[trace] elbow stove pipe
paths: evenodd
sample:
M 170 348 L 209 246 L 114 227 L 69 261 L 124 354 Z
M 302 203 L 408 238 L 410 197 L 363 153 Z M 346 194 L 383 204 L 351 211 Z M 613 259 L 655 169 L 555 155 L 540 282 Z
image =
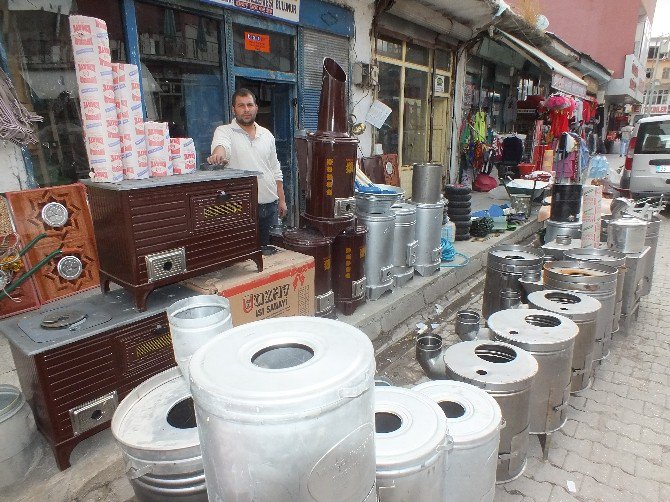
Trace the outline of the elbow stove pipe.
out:
M 416 342 L 416 358 L 419 363 L 428 377 L 434 380 L 439 379 L 447 379 L 446 372 L 446 368 L 443 356 L 445 350 L 441 336 L 433 333 L 418 336 Z

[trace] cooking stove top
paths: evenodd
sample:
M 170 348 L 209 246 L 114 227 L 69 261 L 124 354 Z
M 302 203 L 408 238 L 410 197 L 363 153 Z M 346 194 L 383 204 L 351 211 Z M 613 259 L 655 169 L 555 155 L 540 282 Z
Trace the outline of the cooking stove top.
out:
M 107 310 L 98 310 L 91 302 L 81 302 L 73 306 L 65 306 L 45 311 L 20 321 L 18 326 L 29 338 L 38 343 L 51 342 L 70 338 L 76 332 L 84 333 L 96 326 L 109 322 L 112 318 L 112 314 Z

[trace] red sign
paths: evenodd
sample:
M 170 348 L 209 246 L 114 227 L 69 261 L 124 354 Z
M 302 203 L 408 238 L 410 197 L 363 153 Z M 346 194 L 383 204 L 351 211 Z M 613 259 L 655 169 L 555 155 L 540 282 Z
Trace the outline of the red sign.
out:
M 270 51 L 270 36 L 268 35 L 261 34 L 249 32 L 245 32 L 245 50 L 262 52 L 269 53 Z

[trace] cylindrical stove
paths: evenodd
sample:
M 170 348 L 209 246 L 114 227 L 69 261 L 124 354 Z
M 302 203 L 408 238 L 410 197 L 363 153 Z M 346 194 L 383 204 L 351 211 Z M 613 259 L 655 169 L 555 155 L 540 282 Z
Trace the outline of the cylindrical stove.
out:
M 583 188 L 581 184 L 557 184 L 553 184 L 552 193 L 552 197 L 550 209 L 550 219 L 557 222 L 574 222 L 578 220 L 581 212 L 582 192 Z
M 545 232 L 544 241 L 549 242 L 556 239 L 559 236 L 567 236 L 577 240 L 581 238 L 582 225 L 581 221 L 567 222 L 555 221 L 549 218 L 545 223 Z
M 333 241 L 333 286 L 336 308 L 346 315 L 351 315 L 359 306 L 365 302 L 366 284 L 366 279 L 364 262 L 367 251 L 366 245 L 367 229 L 364 225 L 355 225 L 339 234 Z
M 393 249 L 393 274 L 395 286 L 399 287 L 404 285 L 414 277 L 414 268 L 417 258 L 418 241 L 416 239 L 416 205 L 405 203 L 395 204 L 391 209 L 395 215 L 395 223 Z
M 414 268 L 421 276 L 428 276 L 433 274 L 438 271 L 440 267 L 442 250 L 441 243 L 441 232 L 444 202 L 444 199 L 438 199 L 438 203 L 415 203 L 416 211 L 416 239 L 418 243 L 417 250 L 417 257 Z
M 395 217 L 394 213 L 378 214 L 357 213 L 357 217 L 359 222 L 367 227 L 366 250 L 364 263 L 367 283 L 366 288 L 366 295 L 368 300 L 377 300 L 385 293 L 393 290 L 393 245 L 395 225 Z
M 444 169 L 443 165 L 438 163 L 431 162 L 427 163 L 415 163 L 412 167 L 412 201 L 416 204 L 435 204 L 439 202 L 442 197 L 442 177 Z

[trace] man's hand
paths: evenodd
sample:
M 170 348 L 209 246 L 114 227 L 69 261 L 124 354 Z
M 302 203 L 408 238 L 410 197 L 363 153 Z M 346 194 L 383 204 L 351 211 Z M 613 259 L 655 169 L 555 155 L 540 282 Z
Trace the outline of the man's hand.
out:
M 226 165 L 228 162 L 225 158 L 223 154 L 219 154 L 215 153 L 213 154 L 207 158 L 207 162 L 212 165 Z
M 283 200 L 279 200 L 278 207 L 278 214 L 281 219 L 287 215 L 287 206 L 285 201 Z

